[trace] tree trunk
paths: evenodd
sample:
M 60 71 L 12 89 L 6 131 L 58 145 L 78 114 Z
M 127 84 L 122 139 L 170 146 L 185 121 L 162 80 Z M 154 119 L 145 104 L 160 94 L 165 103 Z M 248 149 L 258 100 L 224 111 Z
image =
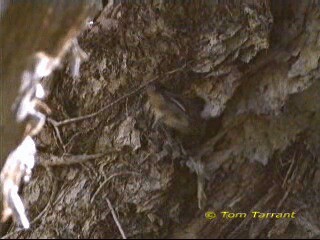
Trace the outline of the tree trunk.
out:
M 68 65 L 42 81 L 49 95 L 46 100 L 53 114 L 36 139 L 38 150 L 38 163 L 30 183 L 23 188 L 23 195 L 31 222 L 31 231 L 17 230 L 13 225 L 6 237 L 25 238 L 121 238 L 123 234 L 130 238 L 145 237 L 190 238 L 314 238 L 320 236 L 318 197 L 320 176 L 318 165 L 320 150 L 320 74 L 318 61 L 320 56 L 320 14 L 318 1 L 286 1 L 248 1 L 193 1 L 187 2 L 155 1 L 135 3 L 122 2 L 106 5 L 94 22 L 93 26 L 80 36 L 79 43 L 89 55 L 89 60 L 82 65 L 79 78 L 71 77 Z M 144 87 L 151 82 L 160 83 L 171 92 L 186 98 L 202 97 L 205 102 L 204 116 L 206 123 L 205 135 L 198 139 L 183 138 L 161 122 L 155 125 L 153 112 Z M 205 209 L 198 209 L 196 170 L 188 164 L 191 160 L 204 168 L 206 201 Z M 292 218 L 253 218 L 253 211 L 264 213 L 291 213 Z M 216 218 L 210 219 L 214 211 Z

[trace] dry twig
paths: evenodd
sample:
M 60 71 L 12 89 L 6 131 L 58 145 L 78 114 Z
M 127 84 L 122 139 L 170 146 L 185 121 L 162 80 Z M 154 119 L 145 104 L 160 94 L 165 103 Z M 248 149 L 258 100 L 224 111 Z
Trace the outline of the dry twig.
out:
M 68 119 L 58 122 L 52 119 L 48 119 L 49 122 L 54 125 L 55 130 L 60 126 L 76 122 L 85 120 L 91 118 L 92 118 L 102 113 L 111 107 L 120 102 L 134 95 L 151 83 L 157 80 L 161 76 L 157 76 L 143 84 L 137 88 L 126 94 L 120 97 L 114 101 L 105 106 L 99 110 L 93 113 L 86 115 L 78 117 Z M 167 76 L 171 75 L 177 72 L 181 71 L 185 68 L 186 64 L 183 66 L 175 69 L 165 73 L 164 75 Z M 60 134 L 57 134 L 59 139 Z
M 113 178 L 117 176 L 130 174 L 135 175 L 140 175 L 139 173 L 131 172 L 118 172 L 120 173 L 115 173 L 110 176 L 101 183 L 99 187 L 96 191 L 92 197 L 90 201 L 91 205 L 93 203 L 96 197 L 100 192 L 101 190 L 105 185 L 107 183 Z
M 127 239 L 125 234 L 118 219 L 117 218 L 116 214 L 109 199 L 107 198 L 106 198 L 108 205 L 108 206 L 110 209 L 114 220 L 121 234 L 123 239 Z
M 67 165 L 78 164 L 101 157 L 109 153 L 113 153 L 115 151 L 109 151 L 111 152 L 106 152 L 102 153 L 87 155 L 64 155 L 60 157 L 51 154 L 39 153 L 37 162 L 42 165 L 45 166 L 56 166 Z

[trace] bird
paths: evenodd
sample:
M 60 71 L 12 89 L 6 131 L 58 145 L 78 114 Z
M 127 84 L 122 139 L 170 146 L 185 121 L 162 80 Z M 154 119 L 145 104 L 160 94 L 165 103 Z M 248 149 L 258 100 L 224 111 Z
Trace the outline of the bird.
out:
M 199 209 L 203 209 L 206 203 L 205 184 L 205 179 L 204 175 L 203 164 L 195 159 L 193 156 L 196 150 L 204 136 L 205 131 L 207 124 L 207 119 L 202 118 L 201 113 L 205 106 L 205 102 L 203 99 L 199 98 L 190 99 L 178 94 L 175 94 L 167 90 L 165 87 L 158 83 L 154 83 L 147 86 L 146 91 L 156 119 L 154 123 L 161 122 L 168 127 L 176 131 L 180 137 L 183 146 L 189 154 L 189 160 L 185 163 L 189 169 L 197 174 L 197 189 L 198 205 Z
M 182 137 L 188 137 L 192 136 L 201 138 L 203 134 L 203 130 L 205 125 L 205 120 L 201 118 L 201 112 L 204 107 L 204 100 L 200 98 L 195 98 L 191 99 L 178 94 L 173 93 L 168 90 L 162 85 L 158 83 L 152 83 L 146 87 L 146 91 L 148 96 L 151 108 L 153 110 L 155 117 L 155 123 L 162 122 L 166 126 L 175 131 Z

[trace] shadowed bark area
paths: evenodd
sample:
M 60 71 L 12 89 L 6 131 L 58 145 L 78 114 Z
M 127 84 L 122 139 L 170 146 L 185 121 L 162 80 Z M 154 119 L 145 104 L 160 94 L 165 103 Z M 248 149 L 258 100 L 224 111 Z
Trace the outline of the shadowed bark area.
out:
M 16 230 L 13 225 L 7 237 L 26 238 L 121 238 L 120 230 L 129 238 L 147 237 L 186 238 L 288 238 L 293 237 L 312 238 L 319 237 L 319 173 L 320 133 L 319 33 L 320 14 L 318 1 L 196 1 L 180 2 L 158 1 L 135 3 L 123 2 L 105 5 L 91 27 L 80 35 L 79 44 L 89 55 L 89 60 L 81 66 L 81 77 L 71 78 L 68 65 L 42 81 L 49 95 L 47 101 L 53 113 L 42 132 L 37 136 L 38 163 L 30 183 L 24 187 L 23 194 L 32 226 L 28 231 Z M 207 119 L 205 134 L 202 138 L 184 139 L 161 123 L 154 124 L 155 119 L 144 87 L 151 81 L 156 81 L 174 93 L 190 98 L 201 97 L 206 102 L 203 114 Z M 205 169 L 207 203 L 204 209 L 198 210 L 197 189 L 197 173 L 186 165 L 191 158 Z M 296 212 L 296 217 L 291 219 L 255 219 L 251 217 L 251 211 L 268 212 Z M 222 211 L 248 214 L 247 218 L 222 218 Z M 206 211 L 214 211 L 218 217 L 210 221 L 204 217 Z

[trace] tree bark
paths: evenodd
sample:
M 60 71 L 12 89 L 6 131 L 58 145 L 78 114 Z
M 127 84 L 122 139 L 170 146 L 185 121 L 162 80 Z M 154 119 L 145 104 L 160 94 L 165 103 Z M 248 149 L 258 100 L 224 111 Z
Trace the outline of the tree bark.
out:
M 288 238 L 292 237 L 311 238 L 319 237 L 319 185 L 320 123 L 319 42 L 319 1 L 242 1 L 200 1 L 176 2 L 158 1 L 134 3 L 123 2 L 105 5 L 92 27 L 84 32 L 79 39 L 80 46 L 91 56 L 81 67 L 81 77 L 71 77 L 68 65 L 43 82 L 49 94 L 47 101 L 53 112 L 48 123 L 37 138 L 39 166 L 34 170 L 31 182 L 23 188 L 23 193 L 32 226 L 30 231 L 16 230 L 13 226 L 7 237 L 24 238 L 122 238 L 124 233 L 128 238 L 146 237 L 187 238 Z M 144 87 L 151 81 L 160 83 L 173 92 L 185 97 L 202 97 L 206 102 L 204 114 L 208 120 L 205 136 L 192 146 L 184 143 L 175 132 L 160 124 L 154 128 L 154 118 Z M 186 164 L 191 158 L 205 168 L 207 204 L 205 209 L 199 210 L 197 203 L 197 174 Z M 295 218 L 283 219 L 256 219 L 251 216 L 253 211 L 268 213 L 296 213 Z M 224 218 L 221 212 L 248 213 L 246 218 Z M 215 212 L 218 217 L 211 220 L 206 219 L 205 212 Z

